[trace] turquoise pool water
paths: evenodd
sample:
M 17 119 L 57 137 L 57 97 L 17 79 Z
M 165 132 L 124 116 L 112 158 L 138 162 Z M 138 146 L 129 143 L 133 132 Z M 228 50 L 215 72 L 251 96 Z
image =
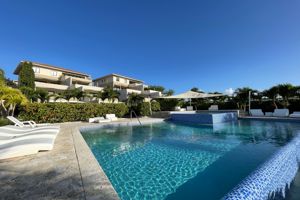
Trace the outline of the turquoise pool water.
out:
M 292 139 L 300 131 L 300 125 L 296 123 L 268 122 L 262 121 L 239 120 L 238 122 L 213 125 L 199 125 L 183 124 L 168 122 L 156 123 L 140 126 L 123 126 L 102 128 L 86 131 L 82 131 L 82 135 L 119 195 L 122 200 L 132 199 L 136 200 L 147 199 L 155 200 L 170 199 L 200 199 L 209 200 L 220 199 L 278 149 Z

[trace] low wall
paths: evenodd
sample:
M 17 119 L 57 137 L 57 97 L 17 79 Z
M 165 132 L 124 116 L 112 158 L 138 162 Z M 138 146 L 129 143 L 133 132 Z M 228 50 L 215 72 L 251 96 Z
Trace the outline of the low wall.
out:
M 173 121 L 185 122 L 205 124 L 212 124 L 228 122 L 232 121 L 236 121 L 238 117 L 236 112 L 218 113 L 200 113 L 193 111 L 189 111 L 191 112 L 171 112 L 170 115 L 170 119 Z

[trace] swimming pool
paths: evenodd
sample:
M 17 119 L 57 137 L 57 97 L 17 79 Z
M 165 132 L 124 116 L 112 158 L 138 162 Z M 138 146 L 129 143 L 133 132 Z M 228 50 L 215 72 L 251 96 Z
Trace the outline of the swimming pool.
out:
M 82 135 L 111 182 L 121 199 L 125 200 L 130 199 L 138 200 L 143 199 L 161 200 L 166 199 L 202 199 L 209 200 L 220 199 L 282 146 L 292 139 L 300 131 L 300 125 L 296 123 L 272 122 L 248 120 L 240 120 L 236 122 L 211 125 L 198 125 L 167 122 L 149 124 L 141 126 L 112 126 L 82 131 Z

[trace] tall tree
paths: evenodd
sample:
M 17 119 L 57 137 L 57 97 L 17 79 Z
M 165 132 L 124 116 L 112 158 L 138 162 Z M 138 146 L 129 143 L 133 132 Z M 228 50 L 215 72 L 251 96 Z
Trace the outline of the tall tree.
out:
M 19 74 L 19 87 L 27 87 L 33 89 L 35 89 L 34 72 L 32 68 L 32 63 L 30 62 L 23 62 L 20 64 L 21 66 Z
M 276 103 L 276 99 L 278 95 L 278 87 L 276 86 L 274 86 L 272 87 L 267 90 L 263 91 L 263 95 L 267 96 L 268 98 L 272 100 L 273 106 L 277 109 L 278 107 Z
M 171 96 L 175 93 L 174 90 L 170 89 L 168 90 L 163 92 L 164 95 L 167 96 Z
M 103 97 L 104 99 L 108 99 L 109 102 L 114 102 L 114 100 L 119 98 L 120 93 L 112 88 L 113 87 L 107 87 L 103 89 Z
M 293 94 L 295 89 L 293 85 L 288 83 L 284 84 L 280 84 L 276 87 L 278 87 L 278 92 L 280 96 L 282 96 L 284 104 L 284 106 L 286 109 L 289 105 L 289 98 L 294 95 Z
M 234 100 L 236 101 L 238 108 L 243 110 L 246 111 L 247 106 L 249 99 L 249 92 L 256 92 L 256 90 L 254 90 L 248 87 L 244 87 L 242 88 L 237 88 L 235 91 Z
M 165 88 L 162 86 L 155 85 L 152 85 L 148 86 L 149 91 L 150 90 L 154 90 L 157 91 L 164 92 Z
M 0 69 L 0 86 L 5 86 L 5 77 L 4 70 Z
M 192 89 L 191 87 L 191 91 L 195 92 L 204 93 L 204 92 L 197 87 L 193 87 Z
M 140 94 L 133 93 L 131 94 L 130 94 L 127 101 L 127 105 L 131 108 L 136 107 L 144 101 L 144 96 Z
M 132 111 L 133 111 L 137 114 L 139 114 L 140 109 L 139 108 L 143 102 L 145 98 L 144 97 L 143 95 L 134 93 L 131 93 L 128 98 L 127 101 L 127 105 L 130 111 L 130 114 L 131 116 L 132 114 L 131 110 Z

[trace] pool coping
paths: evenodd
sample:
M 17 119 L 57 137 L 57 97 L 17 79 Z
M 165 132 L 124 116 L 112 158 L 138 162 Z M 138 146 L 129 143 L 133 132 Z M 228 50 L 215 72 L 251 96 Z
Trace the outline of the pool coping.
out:
M 74 143 L 74 147 L 76 152 L 81 177 L 85 195 L 85 199 L 92 200 L 118 200 L 120 199 L 118 195 L 113 186 L 106 175 L 104 171 L 85 141 L 80 131 L 84 131 L 88 130 L 97 129 L 103 127 L 128 126 L 134 126 L 140 123 L 132 121 L 126 122 L 121 122 L 115 121 L 117 122 L 113 122 L 105 124 L 86 124 L 77 126 L 72 129 L 72 135 Z M 142 121 L 142 124 L 159 123 L 164 121 L 166 119 L 160 119 L 162 118 L 156 119 L 150 118 L 146 121 Z
M 284 117 L 263 117 L 247 116 L 240 116 L 239 119 L 252 120 L 268 121 L 283 122 L 289 122 L 300 123 L 300 118 L 296 118 Z

